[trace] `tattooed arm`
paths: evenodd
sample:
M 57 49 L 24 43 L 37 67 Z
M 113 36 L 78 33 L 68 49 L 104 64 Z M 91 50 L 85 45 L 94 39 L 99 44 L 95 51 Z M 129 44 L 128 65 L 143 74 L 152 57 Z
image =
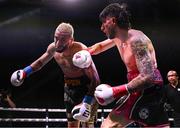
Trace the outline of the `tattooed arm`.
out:
M 152 42 L 145 36 L 140 37 L 142 38 L 137 39 L 133 39 L 132 45 L 132 49 L 134 56 L 135 54 L 136 64 L 138 69 L 140 73 L 139 75 L 127 84 L 128 91 L 131 92 L 132 92 L 144 89 L 150 87 L 148 86 L 152 86 L 151 84 L 153 76 L 154 71 L 154 65 L 152 59 L 152 55 L 151 57 L 150 51 L 148 47 L 148 44 Z
M 152 48 L 153 47 L 151 41 L 145 35 L 141 35 L 141 38 L 136 38 L 131 40 L 131 48 L 136 61 L 135 66 L 136 64 L 138 71 L 139 69 L 139 75 L 130 81 L 129 83 L 122 85 L 111 87 L 110 86 L 106 84 L 102 84 L 97 87 L 94 94 L 98 103 L 102 105 L 106 105 L 110 103 L 116 99 L 128 94 L 148 88 L 154 85 L 157 80 L 157 83 L 163 82 L 160 74 L 156 68 L 155 53 Z M 150 53 L 154 53 L 154 55 L 152 54 Z

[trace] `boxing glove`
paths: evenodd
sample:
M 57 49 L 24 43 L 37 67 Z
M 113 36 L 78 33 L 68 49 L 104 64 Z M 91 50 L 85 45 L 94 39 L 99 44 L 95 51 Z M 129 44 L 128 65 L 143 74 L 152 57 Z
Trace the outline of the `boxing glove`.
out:
M 73 55 L 73 59 L 72 60 L 74 65 L 80 68 L 87 68 L 91 65 L 92 61 L 92 59 L 90 53 L 86 50 L 82 50 L 78 52 Z
M 12 85 L 17 86 L 23 85 L 21 84 L 23 83 L 25 78 L 31 74 L 33 70 L 32 70 L 31 66 L 27 66 L 27 67 L 22 70 L 22 69 L 16 71 L 11 75 L 11 79 L 10 80 Z
M 104 106 L 105 105 L 112 103 L 116 98 L 120 98 L 120 97 L 125 95 L 129 93 L 127 89 L 126 85 L 121 85 L 116 87 L 112 87 L 106 84 L 100 84 L 100 85 L 96 87 L 94 95 L 96 99 L 99 104 Z
M 75 106 L 72 110 L 72 112 L 73 118 L 82 122 L 87 122 L 90 118 L 91 114 L 90 116 L 91 112 L 91 104 L 93 100 L 93 97 L 89 96 L 85 96 L 83 100 L 83 103 L 80 104 Z

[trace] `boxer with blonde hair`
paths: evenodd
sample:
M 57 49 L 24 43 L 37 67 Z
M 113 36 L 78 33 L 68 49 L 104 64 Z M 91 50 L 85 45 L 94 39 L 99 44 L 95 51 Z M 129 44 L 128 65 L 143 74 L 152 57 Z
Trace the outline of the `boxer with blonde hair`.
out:
M 80 42 L 74 41 L 74 30 L 71 24 L 67 23 L 61 23 L 55 30 L 54 38 L 54 42 L 50 43 L 45 53 L 31 64 L 23 69 L 18 70 L 13 73 L 11 77 L 11 83 L 15 86 L 19 86 L 23 83 L 24 79 L 33 73 L 39 70 L 53 58 L 56 59 L 55 60 L 62 70 L 64 74 L 64 99 L 66 110 L 68 122 L 68 128 L 78 128 L 80 125 L 79 120 L 86 123 L 82 123 L 87 127 L 94 127 L 94 117 L 95 117 L 98 105 L 94 99 L 93 96 L 95 88 L 100 83 L 99 76 L 94 63 L 93 62 L 91 56 L 87 51 L 82 49 L 88 49 L 85 45 Z M 82 54 L 86 56 L 78 61 Z M 76 56 L 74 59 L 73 56 L 76 52 Z M 76 63 L 73 63 L 73 60 L 76 60 Z

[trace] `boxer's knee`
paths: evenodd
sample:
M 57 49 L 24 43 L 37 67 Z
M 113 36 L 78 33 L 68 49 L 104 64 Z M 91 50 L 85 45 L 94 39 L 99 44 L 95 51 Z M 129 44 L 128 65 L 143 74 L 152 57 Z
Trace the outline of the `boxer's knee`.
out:
M 104 120 L 102 123 L 100 128 L 112 128 L 117 127 L 117 123 L 112 120 L 108 114 L 108 117 L 105 119 Z
M 128 125 L 128 124 L 132 122 L 132 120 L 127 119 L 123 117 L 124 116 L 120 114 L 118 115 L 112 112 L 111 112 L 106 119 L 102 122 L 101 127 L 102 128 L 118 128 L 116 127 L 120 128 L 118 127 L 124 127 Z

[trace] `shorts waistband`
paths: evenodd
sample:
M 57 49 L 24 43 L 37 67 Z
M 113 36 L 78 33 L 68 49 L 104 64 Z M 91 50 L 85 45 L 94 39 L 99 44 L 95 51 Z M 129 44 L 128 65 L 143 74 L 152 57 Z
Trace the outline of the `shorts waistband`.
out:
M 163 80 L 160 72 L 158 69 L 153 69 L 153 76 L 152 80 L 153 82 L 151 83 L 161 85 L 163 84 Z M 132 70 L 134 71 L 130 71 L 127 73 L 127 77 L 128 81 L 130 81 L 139 75 L 139 71 L 137 70 Z
M 81 84 L 81 79 L 79 78 L 64 78 L 65 87 L 66 86 L 77 86 Z
M 85 81 L 88 81 L 86 76 L 80 76 L 82 77 L 72 78 L 64 77 L 64 80 L 65 86 L 78 86 L 82 85 Z

